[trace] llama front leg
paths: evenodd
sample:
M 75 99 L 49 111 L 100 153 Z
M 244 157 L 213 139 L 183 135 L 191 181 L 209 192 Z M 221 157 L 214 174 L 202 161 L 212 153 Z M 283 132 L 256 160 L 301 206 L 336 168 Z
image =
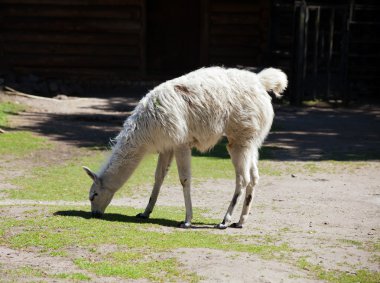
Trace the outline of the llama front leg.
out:
M 180 228 L 190 228 L 193 214 L 192 210 L 191 193 L 191 150 L 189 146 L 185 145 L 175 150 L 175 154 L 177 165 L 178 172 L 181 184 L 183 188 L 184 198 L 185 202 L 186 214 L 185 221 L 180 224 Z
M 140 213 L 137 215 L 135 215 L 139 218 L 143 218 L 144 219 L 149 218 L 150 215 L 153 210 L 157 200 L 163 181 L 169 170 L 173 157 L 173 151 L 170 151 L 162 153 L 159 154 L 157 166 L 155 174 L 155 181 L 152 192 L 150 197 L 149 202 L 144 212 L 145 213 Z

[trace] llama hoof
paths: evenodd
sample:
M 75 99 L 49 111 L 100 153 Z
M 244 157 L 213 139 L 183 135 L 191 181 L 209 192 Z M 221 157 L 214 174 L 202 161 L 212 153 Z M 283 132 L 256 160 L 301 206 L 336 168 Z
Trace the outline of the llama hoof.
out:
M 140 213 L 135 216 L 138 218 L 143 219 L 147 219 L 150 217 L 145 215 L 145 214 L 142 213 Z
M 221 224 L 217 224 L 215 227 L 215 228 L 220 229 L 226 229 L 228 226 L 226 224 L 220 223 Z
M 238 223 L 234 223 L 229 226 L 232 228 L 239 228 L 240 229 L 244 227 L 240 224 Z
M 186 229 L 191 228 L 191 223 L 187 222 L 181 222 L 179 225 L 180 228 L 182 228 Z

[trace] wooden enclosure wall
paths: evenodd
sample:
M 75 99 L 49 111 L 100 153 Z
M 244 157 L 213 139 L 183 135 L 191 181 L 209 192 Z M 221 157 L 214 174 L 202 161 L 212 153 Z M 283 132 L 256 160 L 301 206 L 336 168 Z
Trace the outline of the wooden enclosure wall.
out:
M 358 95 L 379 99 L 380 87 L 380 12 L 380 1 L 368 0 L 363 0 L 359 1 L 352 1 L 350 20 L 349 24 L 350 30 L 348 62 L 348 75 L 350 91 L 350 96 L 354 97 Z
M 316 99 L 348 102 L 353 101 L 361 101 L 378 100 L 378 93 L 380 89 L 380 70 L 379 66 L 380 54 L 380 41 L 378 36 L 380 32 L 380 2 L 373 0 L 334 0 L 330 1 L 316 0 L 303 1 L 285 0 L 274 0 L 272 8 L 272 22 L 270 46 L 271 53 L 270 64 L 285 69 L 290 76 L 290 97 L 293 102 L 299 103 L 303 100 Z
M 234 66 L 238 65 L 249 66 L 255 66 L 262 65 L 265 57 L 268 51 L 268 43 L 270 24 L 270 1 L 260 0 L 237 0 L 233 1 L 223 0 L 208 0 L 203 2 L 203 23 L 202 60 L 203 64 Z
M 49 76 L 80 77 L 84 78 L 91 77 L 104 78 L 115 77 L 141 77 L 144 71 L 145 47 L 145 1 L 141 0 L 0 0 L 0 43 L 2 68 L 16 72 L 43 74 Z
M 147 10 L 147 38 L 146 42 L 147 54 L 147 72 L 149 76 L 159 77 L 166 76 L 174 76 L 188 72 L 200 67 L 200 46 L 201 0 L 146 0 Z

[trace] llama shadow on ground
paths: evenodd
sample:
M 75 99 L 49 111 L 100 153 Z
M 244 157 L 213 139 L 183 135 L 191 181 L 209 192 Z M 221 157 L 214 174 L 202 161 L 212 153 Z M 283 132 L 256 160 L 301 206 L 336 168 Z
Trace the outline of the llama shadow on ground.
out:
M 113 222 L 120 222 L 138 224 L 154 224 L 167 227 L 179 228 L 180 222 L 174 220 L 159 218 L 153 218 L 145 219 L 139 218 L 135 216 L 126 215 L 115 213 L 106 213 L 98 220 Z M 91 212 L 80 210 L 65 210 L 63 211 L 58 211 L 54 213 L 54 216 L 77 217 L 87 219 L 93 219 Z M 207 223 L 199 222 L 193 222 L 191 229 L 214 229 L 214 225 L 211 225 Z

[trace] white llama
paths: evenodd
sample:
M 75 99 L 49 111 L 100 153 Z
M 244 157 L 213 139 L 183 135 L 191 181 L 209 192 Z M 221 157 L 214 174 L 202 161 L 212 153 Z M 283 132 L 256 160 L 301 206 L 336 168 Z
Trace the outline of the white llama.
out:
M 287 88 L 287 76 L 278 69 L 268 68 L 257 74 L 245 70 L 211 67 L 200 69 L 180 77 L 161 84 L 148 93 L 139 103 L 131 115 L 125 122 L 122 130 L 117 137 L 110 157 L 97 174 L 86 167 L 83 168 L 94 181 L 89 193 L 93 217 L 98 217 L 102 215 L 116 192 L 130 177 L 145 154 L 158 151 L 159 155 L 155 176 L 155 181 L 149 202 L 144 212 L 136 216 L 142 218 L 148 218 L 153 210 L 162 184 L 174 156 L 177 163 L 179 178 L 183 188 L 186 211 L 185 221 L 179 226 L 185 228 L 191 227 L 192 216 L 191 189 L 191 148 L 195 147 L 202 152 L 209 150 L 225 135 L 228 140 L 227 148 L 236 171 L 236 188 L 224 219 L 217 227 L 223 229 L 229 226 L 234 209 L 242 194 L 242 190 L 246 188 L 246 195 L 239 223 L 234 223 L 230 227 L 241 228 L 246 221 L 250 210 L 254 194 L 253 190 L 259 179 L 258 166 L 258 150 L 270 130 L 274 116 L 270 95 L 266 92 L 271 91 L 278 97 Z

